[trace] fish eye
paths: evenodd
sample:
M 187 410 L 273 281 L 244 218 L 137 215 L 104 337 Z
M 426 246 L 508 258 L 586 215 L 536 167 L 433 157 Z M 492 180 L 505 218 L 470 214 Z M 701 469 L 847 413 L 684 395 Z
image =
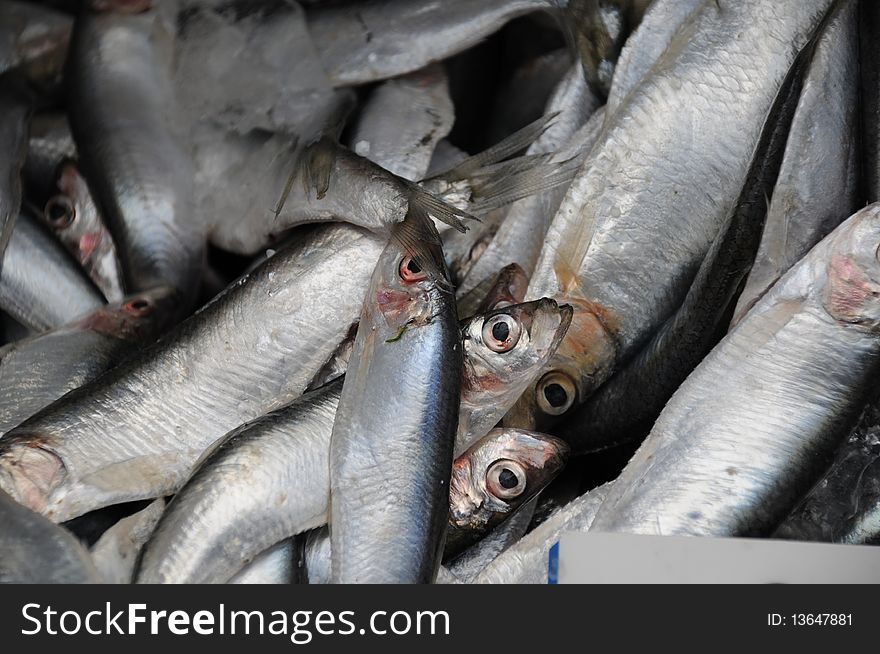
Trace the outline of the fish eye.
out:
M 63 229 L 71 225 L 74 221 L 76 217 L 75 207 L 68 197 L 64 195 L 57 195 L 49 199 L 44 209 L 44 215 L 51 226 L 55 229 Z
M 495 352 L 503 353 L 508 351 L 515 347 L 520 338 L 521 332 L 521 328 L 518 321 L 508 314 L 501 313 L 491 317 L 485 321 L 482 330 L 482 339 L 489 349 Z
M 409 256 L 405 256 L 399 263 L 399 276 L 404 282 L 413 283 L 426 279 L 427 275 L 413 258 Z
M 503 459 L 495 462 L 488 468 L 486 480 L 488 490 L 499 499 L 513 499 L 522 495 L 526 488 L 526 473 L 522 466 L 514 461 Z
M 558 372 L 551 372 L 544 376 L 539 382 L 536 389 L 536 398 L 538 406 L 547 415 L 560 415 L 566 412 L 573 404 L 576 396 L 576 387 L 571 378 L 566 374 Z
M 145 298 L 135 298 L 125 304 L 125 309 L 130 313 L 137 316 L 143 316 L 148 314 L 151 312 L 152 308 L 150 301 Z

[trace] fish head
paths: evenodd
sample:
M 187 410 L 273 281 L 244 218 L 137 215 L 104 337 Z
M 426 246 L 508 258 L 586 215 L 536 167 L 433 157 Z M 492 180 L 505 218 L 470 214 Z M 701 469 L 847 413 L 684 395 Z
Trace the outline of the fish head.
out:
M 91 256 L 107 234 L 96 205 L 87 183 L 75 162 L 66 161 L 59 166 L 56 181 L 56 185 L 60 192 L 48 200 L 44 208 L 44 219 L 51 229 L 64 241 L 72 244 L 81 263 L 85 263 Z
M 462 391 L 463 401 L 476 405 L 484 404 L 490 396 L 494 405 L 505 404 L 504 411 L 509 408 L 552 358 L 569 327 L 572 315 L 572 308 L 547 298 L 530 302 L 512 305 L 474 316 L 465 322 L 462 329 L 462 339 L 465 362 Z
M 565 464 L 569 451 L 568 445 L 556 437 L 518 429 L 506 428 L 493 430 L 474 444 L 454 461 L 450 487 L 450 525 L 455 528 L 482 531 L 495 525 L 545 488 L 561 471 Z
M 880 203 L 866 207 L 843 224 L 832 236 L 834 240 L 827 260 L 826 282 L 822 298 L 823 306 L 835 320 L 856 325 L 871 331 L 880 331 Z
M 91 314 L 80 322 L 80 328 L 89 329 L 122 340 L 134 342 L 147 342 L 156 336 L 163 325 L 166 317 L 173 310 L 177 296 L 171 287 L 159 287 L 128 296 L 121 302 L 106 305 Z

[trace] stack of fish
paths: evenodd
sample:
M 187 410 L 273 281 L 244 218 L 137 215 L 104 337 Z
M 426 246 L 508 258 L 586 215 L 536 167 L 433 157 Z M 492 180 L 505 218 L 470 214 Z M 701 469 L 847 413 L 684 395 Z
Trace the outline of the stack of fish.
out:
M 546 581 L 547 551 L 567 529 L 880 543 L 880 204 L 880 19 L 880 5 L 863 0 L 121 0 L 0 0 L 0 410 L 0 581 L 150 583 L 503 583 Z

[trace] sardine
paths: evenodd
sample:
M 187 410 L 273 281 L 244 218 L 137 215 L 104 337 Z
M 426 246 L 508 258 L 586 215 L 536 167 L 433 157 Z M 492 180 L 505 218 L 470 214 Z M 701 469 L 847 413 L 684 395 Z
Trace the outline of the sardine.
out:
M 289 538 L 268 549 L 258 556 L 229 580 L 229 584 L 290 584 L 294 578 L 294 548 L 293 543 Z
M 736 200 L 767 111 L 796 55 L 813 34 L 831 0 L 751 0 L 719 6 L 714 0 L 706 0 L 679 32 L 650 71 L 609 117 L 552 222 L 526 297 L 554 296 L 574 304 L 573 324 L 546 376 L 524 398 L 518 411 L 529 424 L 543 425 L 558 420 L 571 406 L 584 401 L 611 374 L 617 363 L 630 357 L 680 303 L 705 253 Z
M 0 439 L 0 486 L 23 503 L 59 522 L 110 504 L 173 493 L 185 481 L 197 459 L 214 442 L 230 430 L 282 406 L 299 396 L 333 351 L 356 318 L 383 243 L 351 227 L 327 225 L 276 254 L 158 342 L 96 380 L 72 392 Z
M 142 549 L 165 510 L 165 501 L 161 497 L 139 511 L 120 520 L 106 531 L 90 549 L 91 557 L 104 583 L 125 584 L 132 583 L 135 566 Z
M 60 327 L 97 310 L 105 303 L 104 299 L 72 258 L 43 226 L 25 212 L 18 217 L 0 269 L 0 307 L 22 324 L 38 332 Z
M 156 289 L 151 292 L 139 294 L 119 303 L 104 306 L 78 321 L 49 332 L 14 342 L 0 349 L 0 436 L 70 391 L 92 381 L 118 363 L 137 346 L 151 342 L 157 335 L 163 313 L 162 304 L 171 301 L 171 289 Z
M 80 173 L 77 164 L 66 162 L 59 167 L 57 174 L 57 189 L 61 192 L 49 199 L 42 215 L 46 223 L 67 249 L 81 265 L 109 302 L 119 302 L 123 297 L 123 279 L 114 241 L 95 204 L 86 181 Z
M 663 534 L 731 536 L 761 536 L 776 526 L 818 479 L 861 408 L 870 383 L 880 367 L 880 266 L 876 254 L 880 239 L 880 205 L 871 205 L 848 219 L 792 268 L 702 362 L 669 401 L 646 440 L 621 474 L 597 515 L 592 530 Z
M 124 0 L 90 0 L 75 26 L 68 74 L 72 100 L 70 110 L 71 124 L 85 175 L 115 238 L 125 279 L 125 290 L 129 293 L 161 286 L 173 287 L 182 295 L 177 314 L 183 314 L 195 298 L 204 255 L 204 228 L 193 213 L 193 168 L 183 119 L 176 106 L 171 81 L 170 63 L 174 25 L 169 25 L 161 5 L 140 13 L 127 13 Z

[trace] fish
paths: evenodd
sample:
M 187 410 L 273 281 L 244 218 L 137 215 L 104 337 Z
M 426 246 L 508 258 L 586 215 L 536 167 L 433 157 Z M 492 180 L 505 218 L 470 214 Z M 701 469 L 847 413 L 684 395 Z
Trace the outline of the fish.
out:
M 598 511 L 606 496 L 614 487 L 617 482 L 610 482 L 591 490 L 553 512 L 548 519 L 495 558 L 472 579 L 471 584 L 548 584 L 548 558 L 551 547 L 556 544 L 563 533 L 588 531 L 592 525 Z
M 82 271 L 77 264 L 52 235 L 27 212 L 23 212 L 15 222 L 15 227 L 3 257 L 3 264 L 0 270 L 0 307 L 21 324 L 37 332 L 41 332 L 60 327 L 97 310 L 105 304 L 103 296 Z
M 559 432 L 580 453 L 602 450 L 622 443 L 644 439 L 669 398 L 725 333 L 735 303 L 766 237 L 765 224 L 770 212 L 765 199 L 777 188 L 789 148 L 790 134 L 820 41 L 814 38 L 799 54 L 782 84 L 767 117 L 739 196 L 731 213 L 714 240 L 701 264 L 682 304 L 635 357 L 622 367 L 583 404 L 575 409 Z M 838 15 L 835 11 L 816 36 L 825 34 Z
M 57 187 L 60 192 L 49 199 L 44 208 L 42 215 L 45 222 L 71 254 L 76 258 L 108 302 L 118 302 L 124 297 L 122 273 L 113 238 L 103 221 L 86 182 L 75 163 L 68 161 L 59 166 L 57 177 Z
M 275 412 L 234 430 L 217 448 L 204 456 L 191 479 L 181 488 L 147 549 L 138 578 L 146 582 L 225 582 L 242 564 L 276 542 L 325 523 L 330 500 L 329 457 L 330 441 L 343 380 L 336 379 Z M 490 384 L 477 377 L 461 378 L 461 416 L 480 410 L 490 401 L 500 403 L 499 416 L 514 402 L 519 393 L 500 393 L 497 387 L 538 372 L 549 355 L 538 352 L 548 340 L 560 340 L 566 311 L 550 302 L 510 307 L 507 314 L 524 336 L 504 352 L 493 351 L 487 342 L 472 342 L 463 354 L 497 376 Z M 462 437 L 463 442 L 476 442 L 488 433 L 494 422 L 465 420 L 475 431 Z M 462 337 L 479 330 L 488 318 L 482 314 L 462 323 Z M 543 472 L 549 480 L 556 458 L 548 460 Z M 503 437 L 513 445 L 519 444 L 517 431 Z M 557 446 L 554 440 L 547 439 L 547 450 Z M 242 518 L 231 521 L 225 517 L 234 514 Z M 524 435 L 523 443 L 535 442 Z M 490 440 L 481 452 L 496 442 Z M 533 482 L 543 479 L 536 473 Z
M 76 161 L 77 152 L 66 113 L 58 111 L 44 111 L 33 114 L 30 121 L 30 130 L 26 158 L 21 173 L 28 199 L 37 206 L 44 206 L 46 201 L 58 192 L 56 177 L 59 166 L 68 161 Z
M 521 506 L 539 493 L 559 472 L 564 464 L 567 449 L 564 443 L 547 435 L 519 430 L 495 429 L 477 443 L 473 449 L 457 458 L 453 466 L 453 481 L 450 487 L 450 514 L 447 539 L 443 559 L 455 559 L 466 545 L 478 542 L 499 525 L 506 524 L 517 516 Z M 305 568 L 309 584 L 325 584 L 331 581 L 332 545 L 330 539 L 331 529 L 323 528 L 308 532 L 303 542 Z
M 143 547 L 162 515 L 166 505 L 164 498 L 158 498 L 139 511 L 118 521 L 103 533 L 90 549 L 91 558 L 104 583 L 131 584 L 135 566 Z
M 796 55 L 811 37 L 832 2 L 825 0 L 803 2 L 756 0 L 717 5 L 714 0 L 704 0 L 650 70 L 607 119 L 551 223 L 526 298 L 554 297 L 575 307 L 572 327 L 544 377 L 526 394 L 516 412 L 521 423 L 545 431 L 575 405 L 582 403 L 611 375 L 619 363 L 630 358 L 681 303 L 701 261 L 736 200 L 767 112 Z
M 398 238 L 410 243 L 419 256 L 414 258 L 393 239 L 379 258 L 365 299 L 354 347 L 334 422 L 330 446 L 332 576 L 335 583 L 430 583 L 440 563 L 448 505 L 449 480 L 459 413 L 462 348 L 458 332 L 454 297 L 445 267 L 439 236 L 426 214 L 410 213 L 398 229 Z M 395 393 L 388 395 L 383 386 L 393 379 Z
M 875 43 L 880 35 L 880 9 L 875 2 L 859 2 L 859 68 L 860 78 L 859 91 L 861 103 L 861 121 L 863 156 L 862 175 L 865 195 L 868 202 L 880 202 L 880 126 L 880 64 L 877 60 Z
M 31 105 L 29 96 L 16 81 L 8 78 L 0 78 L 0 146 L 4 154 L 0 162 L 0 261 L 11 238 L 16 219 L 21 209 L 22 197 L 21 171 L 24 165 L 27 151 L 29 120 L 31 112 Z
M 87 316 L 69 325 L 8 344 L 0 349 L 0 434 L 5 433 L 70 391 L 92 381 L 121 361 L 139 345 L 148 344 L 158 335 L 162 304 L 172 299 L 171 289 L 160 289 L 132 296 L 122 302 L 103 306 Z
M 717 536 L 763 536 L 779 524 L 821 475 L 867 399 L 866 394 L 880 364 L 880 263 L 875 256 L 880 240 L 880 205 L 870 205 L 845 221 L 781 278 L 736 327 L 716 346 L 672 396 L 640 448 L 621 473 L 598 512 L 591 530 L 639 533 Z
M 553 6 L 548 0 L 456 0 L 439 4 L 430 0 L 393 0 L 386 2 L 372 0 L 367 2 L 351 2 L 317 7 L 306 11 L 307 25 L 321 62 L 332 84 L 342 86 L 370 83 L 405 74 L 468 49 L 501 28 L 508 21 L 531 12 L 552 10 Z
M 18 503 L 6 493 L 0 491 L 0 513 L 5 527 L 0 531 L 0 583 L 33 584 L 75 584 L 100 583 L 101 579 L 86 549 L 71 533 Z
M 67 73 L 72 101 L 70 107 L 71 127 L 80 157 L 80 164 L 116 242 L 124 279 L 124 292 L 131 293 L 165 285 L 176 289 L 180 296 L 176 314 L 179 319 L 194 302 L 204 258 L 205 230 L 194 214 L 194 170 L 184 122 L 175 101 L 171 79 L 174 27 L 168 19 L 166 4 L 142 10 L 151 3 L 130 3 L 125 0 L 89 0 L 74 27 Z
M 842 3 L 819 37 L 788 140 L 782 169 L 771 199 L 765 228 L 756 260 L 737 304 L 733 319 L 734 325 L 777 279 L 835 227 L 859 208 L 859 140 L 860 136 L 858 106 L 858 3 L 851 0 Z
M 205 450 L 234 428 L 283 406 L 300 396 L 357 318 L 373 268 L 385 244 L 349 226 L 326 225 L 275 254 L 157 342 L 95 380 L 71 392 L 0 438 L 0 487 L 25 505 L 59 522 L 111 504 L 172 494 L 182 485 Z

